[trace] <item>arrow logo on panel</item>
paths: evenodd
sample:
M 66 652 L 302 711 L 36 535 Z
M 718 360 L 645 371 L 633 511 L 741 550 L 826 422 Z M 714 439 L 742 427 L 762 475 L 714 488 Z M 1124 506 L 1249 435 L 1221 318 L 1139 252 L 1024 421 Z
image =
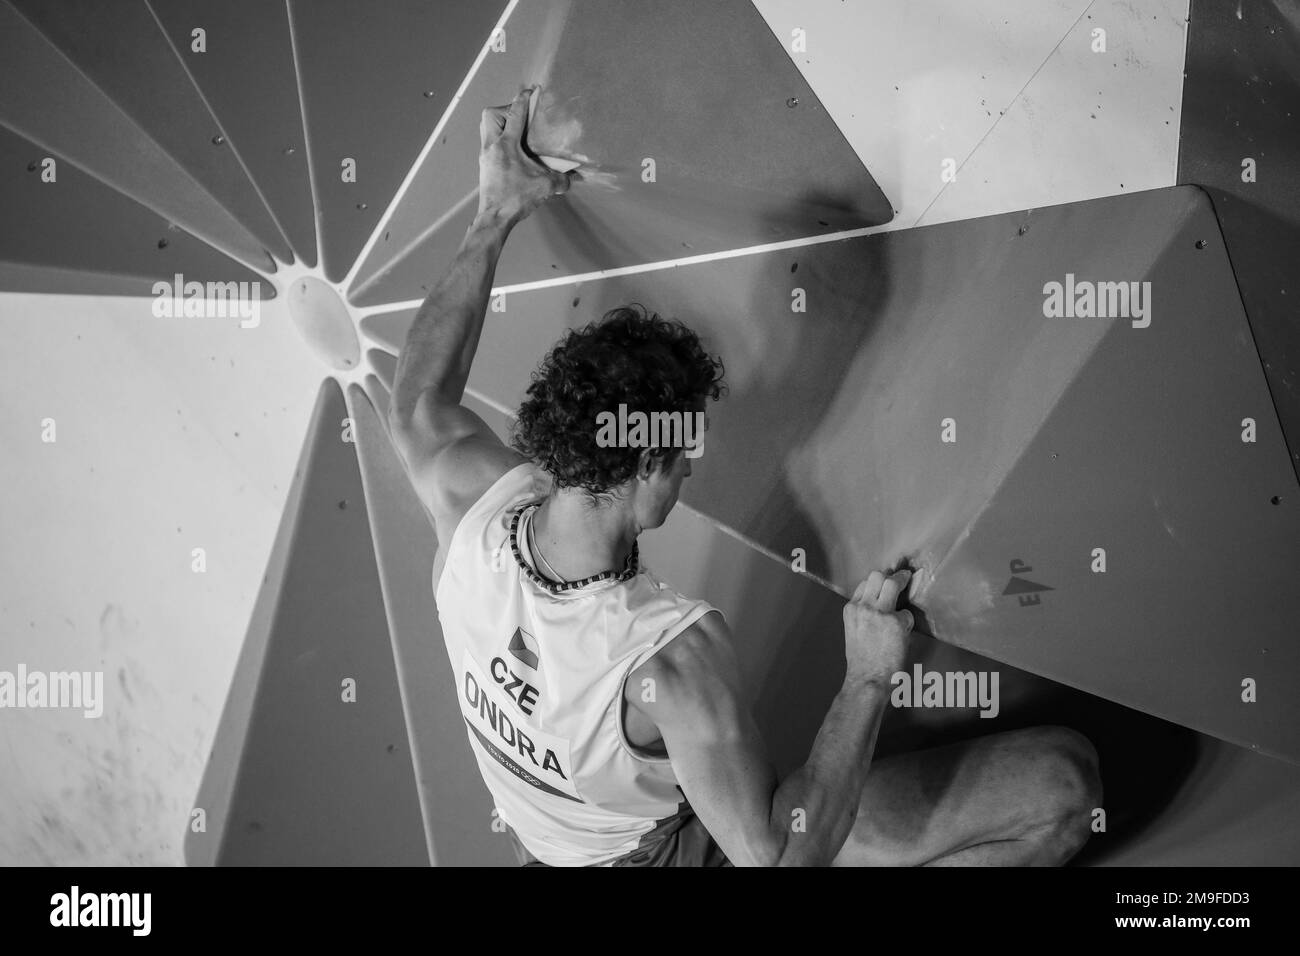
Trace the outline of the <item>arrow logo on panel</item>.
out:
M 1034 582 L 1018 575 L 1027 572 L 1031 572 L 1033 568 L 1018 559 L 1010 561 L 1010 568 L 1012 576 L 1008 584 L 1002 593 L 1003 596 L 1020 595 L 1019 602 L 1021 606 L 1028 606 L 1040 604 L 1042 599 L 1035 592 L 1052 591 L 1052 587 Z

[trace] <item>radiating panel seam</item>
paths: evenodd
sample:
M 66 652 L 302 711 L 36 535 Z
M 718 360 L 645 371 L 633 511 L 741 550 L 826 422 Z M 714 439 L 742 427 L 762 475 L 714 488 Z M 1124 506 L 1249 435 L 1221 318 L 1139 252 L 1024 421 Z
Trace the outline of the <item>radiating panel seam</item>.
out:
M 355 296 L 359 296 L 378 282 L 383 280 L 400 262 L 406 258 L 427 239 L 443 227 L 446 223 L 459 214 L 464 207 L 475 199 L 478 193 L 478 188 L 476 188 L 454 204 L 368 278 L 363 282 L 348 290 L 347 294 L 349 301 Z
M 504 286 L 493 287 L 491 296 L 518 293 L 668 269 L 803 247 L 867 236 L 886 231 L 888 224 L 877 225 L 733 249 L 724 250 L 671 260 L 665 260 L 585 273 L 567 275 Z M 424 302 L 423 298 L 359 308 L 362 317 L 416 308 Z
M 312 200 L 316 250 L 315 254 L 316 268 L 324 272 L 324 252 L 322 244 L 321 218 L 322 212 L 317 184 L 303 85 L 301 61 L 297 41 L 291 0 L 284 0 L 294 64 L 294 71 L 298 93 L 299 109 L 302 126 L 304 149 Z
M 494 37 L 501 30 L 516 7 L 518 0 L 509 0 L 499 19 L 480 49 L 479 53 L 423 146 L 355 260 L 341 284 L 345 290 L 349 289 L 361 267 L 371 253 L 378 240 L 379 235 L 390 225 L 391 219 L 421 167 L 468 88 L 490 49 Z
M 400 704 L 407 735 L 407 741 L 412 775 L 416 781 L 417 798 L 425 834 L 426 853 L 430 865 L 436 865 L 433 810 L 426 792 L 424 771 L 437 769 L 423 767 L 415 744 L 417 723 L 403 676 L 402 655 L 396 641 L 397 628 L 390 604 L 390 595 L 386 584 L 385 563 L 370 502 L 378 497 L 378 490 L 373 486 L 367 468 L 362 466 L 362 449 L 359 433 L 354 436 L 353 447 L 363 492 L 368 534 L 388 631 L 389 644 L 392 651 Z M 354 387 L 371 407 L 371 411 L 378 422 L 380 417 L 363 388 L 354 384 L 342 388 L 345 406 L 354 429 L 359 421 L 356 411 L 357 398 L 353 393 Z M 383 430 L 381 421 L 382 442 L 391 442 L 390 437 Z
M 98 92 L 139 135 L 154 145 L 193 186 L 196 191 L 204 195 L 218 208 L 225 212 L 230 222 L 239 228 L 257 247 L 262 247 L 261 241 L 227 210 L 225 206 L 196 179 L 177 158 L 155 139 L 88 74 L 34 22 L 24 15 L 20 9 L 10 4 L 11 8 L 77 74 L 92 88 Z M 0 122 L 5 128 L 44 149 L 59 156 L 62 160 L 103 186 L 133 201 L 216 249 L 225 255 L 260 275 L 267 275 L 265 270 L 216 240 L 192 229 L 175 223 L 172 217 L 145 199 L 112 182 L 56 149 L 36 138 L 33 131 L 20 130 L 9 122 Z M 263 251 L 274 263 L 274 257 L 263 247 Z
M 154 19 L 161 33 L 216 127 L 242 170 L 250 186 L 258 198 L 287 248 L 297 257 L 298 253 L 274 210 L 255 179 L 236 146 L 234 138 L 226 130 L 169 33 L 153 8 L 153 0 L 145 0 L 145 5 Z M 266 250 L 271 258 L 278 263 L 278 258 L 270 250 Z

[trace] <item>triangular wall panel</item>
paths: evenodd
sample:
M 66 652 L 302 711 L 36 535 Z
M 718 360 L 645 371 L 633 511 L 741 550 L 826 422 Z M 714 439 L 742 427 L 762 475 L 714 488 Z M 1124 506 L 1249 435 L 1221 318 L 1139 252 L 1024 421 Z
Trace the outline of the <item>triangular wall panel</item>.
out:
M 1152 276 L 1157 313 L 1149 330 L 1117 329 L 1107 336 L 1053 409 L 1000 487 L 941 566 L 924 601 L 937 635 L 971 649 L 1012 659 L 1022 667 L 1268 754 L 1300 762 L 1300 644 L 1295 623 L 1300 620 L 1300 496 L 1222 244 L 1202 201 L 1202 214 L 1176 233 Z M 1243 442 L 1243 419 L 1255 420 L 1255 441 Z M 1194 249 L 1198 237 L 1213 244 L 1214 253 Z
M 313 267 L 317 260 L 314 211 L 287 3 L 260 0 L 162 0 L 149 6 L 209 109 L 218 120 L 231 152 L 235 152 L 292 248 L 296 260 Z M 202 30 L 202 50 L 196 50 L 195 32 Z
M 292 258 L 285 241 L 230 148 L 214 142 L 221 130 L 186 74 L 185 69 L 145 2 L 71 3 L 40 0 L 9 0 L 88 78 L 189 173 L 274 255 L 286 261 Z
M 429 862 L 398 683 L 355 446 L 345 439 L 348 413 L 338 384 L 323 382 L 304 448 L 196 804 L 207 813 L 207 831 L 186 833 L 186 860 L 192 864 L 247 865 L 421 865 Z M 344 701 L 343 681 L 355 680 L 355 702 Z
M 565 0 L 517 5 L 504 26 L 503 49 L 489 51 L 353 285 L 352 300 L 362 305 L 418 299 L 453 256 L 476 209 L 480 112 L 486 107 L 508 103 L 524 84 L 541 84 L 543 90 L 527 142 L 537 154 L 583 159 L 586 181 L 521 224 L 502 256 L 496 279 L 502 285 L 669 259 L 887 222 L 893 214 L 887 200 L 798 72 L 786 50 L 747 0 L 692 4 L 686 17 L 681 5 L 657 0 Z
M 0 206 L 4 211 L 4 229 L 0 231 L 0 262 L 9 268 L 0 269 L 0 287 L 8 291 L 149 295 L 156 280 L 173 284 L 176 273 L 183 275 L 184 281 L 257 282 L 260 276 L 155 213 L 24 138 L 0 127 Z M 270 283 L 263 281 L 252 290 L 251 299 L 275 297 Z M 54 181 L 44 178 L 50 170 Z
M 505 7 L 504 0 L 384 0 L 380 16 L 370 0 L 288 0 L 319 219 L 321 267 L 332 282 L 342 280 L 385 211 L 400 183 L 432 132 Z M 347 160 L 355 162 L 355 182 L 345 175 Z
M 244 263 L 269 272 L 276 268 L 264 244 L 217 199 L 181 162 L 150 137 L 131 115 L 70 61 L 62 51 L 7 2 L 0 3 L 0 124 L 42 146 L 45 151 L 73 164 Z

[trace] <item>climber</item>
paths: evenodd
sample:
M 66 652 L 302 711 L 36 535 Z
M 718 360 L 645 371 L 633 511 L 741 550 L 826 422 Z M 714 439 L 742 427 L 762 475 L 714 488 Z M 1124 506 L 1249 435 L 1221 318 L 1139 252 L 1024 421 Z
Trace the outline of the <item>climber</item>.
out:
M 639 562 L 638 536 L 663 524 L 698 459 L 699 441 L 666 446 L 597 440 L 597 419 L 623 406 L 647 414 L 701 413 L 724 392 L 722 366 L 688 327 L 629 304 L 568 335 L 542 360 L 518 412 L 510 448 L 462 400 L 486 313 L 498 258 L 513 227 L 545 202 L 561 201 L 583 174 L 548 167 L 525 144 L 533 90 L 523 90 L 511 105 L 482 112 L 478 211 L 454 261 L 420 307 L 399 358 L 388 421 L 413 486 L 433 518 L 440 547 L 432 578 L 462 717 L 482 775 L 525 865 L 695 865 L 1060 864 L 1084 844 L 1100 796 L 1096 754 L 1088 740 L 1068 728 L 1034 728 L 872 761 L 877 732 L 914 623 L 904 603 L 911 571 L 871 571 L 844 607 L 845 677 L 803 766 L 779 780 L 758 732 L 728 624 L 713 605 L 681 595 Z

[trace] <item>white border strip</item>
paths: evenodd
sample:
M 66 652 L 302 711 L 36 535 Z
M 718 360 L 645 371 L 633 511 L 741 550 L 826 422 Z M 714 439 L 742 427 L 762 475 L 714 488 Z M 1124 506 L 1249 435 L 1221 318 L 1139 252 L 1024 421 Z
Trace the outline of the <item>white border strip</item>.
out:
M 492 296 L 537 290 L 699 264 L 861 237 L 888 230 L 889 223 L 820 235 L 714 252 L 670 260 L 664 260 L 593 272 L 567 275 L 511 285 L 494 287 L 491 291 Z M 424 298 L 374 306 L 358 310 L 364 316 L 416 308 L 423 304 Z
M 477 56 L 429 137 L 393 196 L 388 206 L 356 258 L 341 284 L 342 290 L 349 291 L 361 266 L 369 257 L 381 234 L 385 230 L 398 206 L 417 175 L 427 156 L 440 137 L 445 126 L 456 109 L 487 55 L 493 39 L 504 26 L 520 0 L 509 0 L 501 16 L 484 42 Z
M 406 259 L 424 242 L 475 201 L 478 195 L 478 186 L 450 207 L 429 226 L 403 248 L 392 256 L 383 267 L 375 271 L 365 280 L 348 288 L 348 298 L 359 297 L 376 284 L 383 281 L 389 276 L 390 272 Z
M 323 252 L 321 230 L 321 204 L 316 180 L 307 112 L 305 104 L 301 62 L 296 36 L 297 30 L 295 26 L 292 5 L 289 0 L 284 0 L 296 78 L 305 157 L 312 200 L 315 241 L 314 271 L 324 277 Z

